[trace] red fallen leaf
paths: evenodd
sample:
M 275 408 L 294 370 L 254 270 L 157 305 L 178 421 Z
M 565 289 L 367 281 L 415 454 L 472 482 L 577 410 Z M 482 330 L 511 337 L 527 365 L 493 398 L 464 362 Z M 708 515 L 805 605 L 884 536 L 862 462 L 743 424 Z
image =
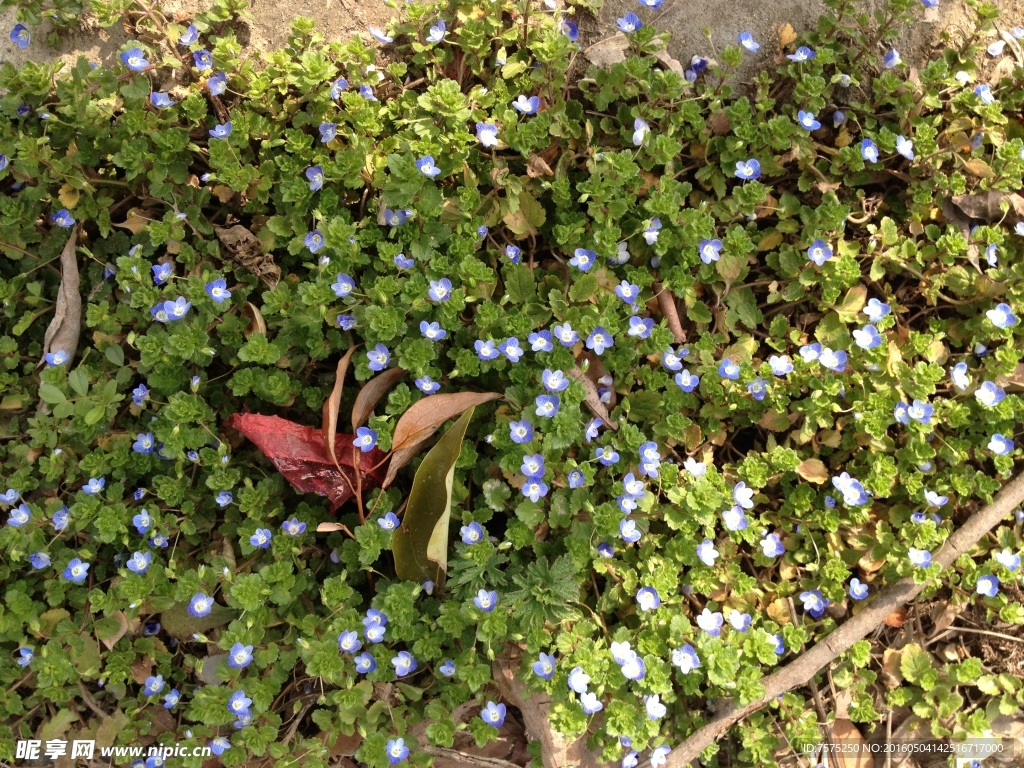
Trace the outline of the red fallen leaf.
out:
M 340 472 L 328 452 L 320 429 L 298 424 L 279 417 L 237 412 L 226 419 L 224 425 L 239 431 L 255 444 L 295 488 L 302 492 L 312 492 L 330 498 L 332 513 L 355 495 L 355 481 L 352 443 L 355 436 L 342 434 L 336 435 L 336 454 L 341 467 Z M 384 476 L 382 468 L 370 469 L 381 463 L 385 455 L 375 448 L 368 452 L 359 452 L 361 469 L 363 474 L 362 487 L 364 491 L 380 487 Z

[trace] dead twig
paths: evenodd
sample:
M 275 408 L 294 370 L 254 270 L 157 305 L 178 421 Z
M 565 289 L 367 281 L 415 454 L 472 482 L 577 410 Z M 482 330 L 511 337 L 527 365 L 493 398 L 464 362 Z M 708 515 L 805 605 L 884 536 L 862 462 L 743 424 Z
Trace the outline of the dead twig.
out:
M 779 695 L 808 683 L 814 675 L 878 627 L 893 611 L 911 601 L 925 588 L 926 584 L 915 584 L 913 578 L 905 578 L 882 591 L 865 609 L 847 621 L 801 656 L 775 673 L 763 679 L 764 696 L 740 708 L 733 704 L 695 732 L 667 756 L 666 768 L 682 768 L 691 764 L 710 745 L 719 739 L 737 722 L 773 702 Z M 1020 474 L 1004 486 L 992 502 L 973 515 L 963 526 L 953 533 L 933 558 L 943 569 L 948 567 L 961 555 L 965 553 L 1024 501 L 1024 474 Z M 638 768 L 650 768 L 650 759 L 645 759 Z
M 667 322 L 669 328 L 672 332 L 676 344 L 681 344 L 686 342 L 687 336 L 681 325 L 674 295 L 660 283 L 655 283 L 654 288 L 660 309 Z
M 422 752 L 458 763 L 486 768 L 520 768 L 516 764 L 503 759 L 472 755 L 458 750 L 429 745 L 419 748 Z

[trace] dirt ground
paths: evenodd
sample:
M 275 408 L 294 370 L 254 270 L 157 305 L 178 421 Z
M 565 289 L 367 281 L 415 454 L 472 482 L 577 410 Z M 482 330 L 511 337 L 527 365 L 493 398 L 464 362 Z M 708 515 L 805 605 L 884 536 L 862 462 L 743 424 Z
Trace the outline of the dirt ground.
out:
M 599 20 L 581 23 L 584 47 L 616 32 L 615 19 L 632 10 L 646 22 L 672 34 L 670 52 L 683 63 L 694 55 L 711 56 L 736 39 L 738 33 L 749 30 L 762 45 L 759 55 L 748 57 L 751 71 L 766 63 L 776 52 L 777 30 L 781 24 L 790 23 L 798 32 L 813 27 L 824 7 L 820 0 L 667 0 L 657 11 L 642 6 L 635 0 L 605 0 Z M 312 4 L 304 0 L 250 0 L 252 18 L 247 43 L 250 48 L 268 50 L 285 44 L 291 19 L 300 14 L 313 17 L 327 39 L 342 39 L 373 24 L 382 28 L 396 11 L 381 0 L 322 0 Z M 13 10 L 0 15 L 0 61 L 73 62 L 80 54 L 95 62 L 111 62 L 129 39 L 118 24 L 105 30 L 88 24 L 62 37 L 57 50 L 46 44 L 46 29 L 35 31 L 32 44 L 25 50 L 18 49 L 6 34 L 16 24 Z M 914 64 L 926 60 L 945 34 L 956 39 L 960 30 L 971 26 L 964 0 L 940 0 L 939 8 L 920 12 L 920 21 L 909 30 L 899 49 L 904 59 Z M 209 7 L 210 0 L 157 1 L 154 5 L 172 20 L 186 20 L 199 9 Z M 1024 4 L 1018 0 L 994 0 L 1003 11 L 999 26 L 1007 30 L 1024 23 Z M 880 0 L 864 0 L 868 8 Z

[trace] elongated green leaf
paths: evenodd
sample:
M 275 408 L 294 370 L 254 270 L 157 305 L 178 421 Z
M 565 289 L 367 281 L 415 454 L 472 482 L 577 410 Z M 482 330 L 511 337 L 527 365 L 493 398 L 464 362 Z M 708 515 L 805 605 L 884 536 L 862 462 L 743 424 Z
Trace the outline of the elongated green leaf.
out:
M 458 458 L 467 427 L 475 407 L 470 407 L 426 455 L 417 470 L 402 524 L 393 534 L 392 545 L 398 578 L 421 582 L 428 579 L 440 584 L 447 569 L 448 534 L 455 464 Z

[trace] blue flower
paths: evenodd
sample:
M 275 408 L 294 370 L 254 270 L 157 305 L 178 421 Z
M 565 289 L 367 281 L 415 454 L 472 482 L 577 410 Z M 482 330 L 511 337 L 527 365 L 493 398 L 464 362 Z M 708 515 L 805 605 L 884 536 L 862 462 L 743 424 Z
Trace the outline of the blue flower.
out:
M 521 249 L 514 245 L 508 244 L 510 245 L 506 245 L 506 257 L 514 264 L 519 264 L 521 260 Z
M 610 333 L 601 326 L 597 326 L 594 330 L 588 337 L 586 341 L 586 347 L 591 350 L 597 355 L 602 355 L 605 350 L 614 346 L 614 339 Z
M 831 601 L 823 595 L 819 590 L 810 590 L 800 593 L 800 600 L 802 601 L 804 610 L 813 618 L 818 619 L 824 614 L 825 610 Z
M 661 599 L 656 589 L 652 587 L 641 587 L 636 594 L 636 600 L 640 611 L 652 611 L 657 609 L 661 604 Z
M 756 42 L 750 32 L 743 32 L 738 35 L 738 41 L 743 48 L 750 52 L 756 52 L 760 49 L 760 44 Z
M 312 191 L 317 191 L 322 188 L 324 181 L 324 171 L 322 165 L 315 165 L 306 168 L 305 175 L 309 183 L 309 189 Z
M 231 293 L 227 288 L 226 280 L 222 278 L 218 278 L 206 284 L 205 290 L 209 297 L 216 303 L 222 303 L 231 297 Z
M 706 264 L 718 261 L 724 246 L 723 242 L 718 239 L 704 239 L 699 245 L 699 252 L 701 260 Z
M 199 31 L 195 24 L 191 24 L 179 38 L 178 43 L 183 46 L 190 46 L 198 40 Z
M 879 156 L 878 149 L 875 143 L 870 138 L 866 138 L 861 142 L 860 149 L 861 155 L 867 162 L 872 163 L 878 162 Z
M 638 316 L 631 316 L 629 320 L 629 328 L 627 332 L 629 336 L 638 337 L 642 339 L 648 338 L 654 326 L 654 319 L 646 318 L 642 318 Z
M 261 528 L 257 528 L 254 533 L 249 539 L 249 542 L 253 547 L 265 549 L 269 548 L 271 541 L 272 533 L 269 529 Z
M 145 679 L 143 691 L 147 696 L 152 696 L 158 694 L 165 686 L 164 678 L 160 675 L 155 676 L 150 676 Z
M 996 597 L 999 591 L 1000 581 L 998 577 L 990 574 L 981 576 L 977 579 L 976 586 L 976 592 L 980 595 L 992 598 Z
M 576 42 L 579 37 L 579 33 L 578 26 L 573 22 L 566 19 L 561 20 L 560 28 L 561 32 L 572 42 Z
M 120 59 L 131 71 L 138 72 L 149 66 L 149 61 L 145 58 L 145 54 L 140 47 L 135 47 L 123 52 L 119 56 Z
M 163 707 L 168 710 L 173 709 L 180 701 L 182 693 L 175 688 L 164 696 L 164 702 Z
M 659 217 L 655 217 L 651 219 L 643 233 L 643 237 L 648 245 L 652 245 L 658 240 L 662 225 Z M 627 281 L 623 280 L 619 287 L 616 288 L 616 292 L 627 304 L 631 304 L 635 303 L 636 295 L 639 295 L 639 287 L 630 285 Z M 636 290 L 632 300 L 619 292 L 619 288 Z M 619 244 L 620 250 L 626 245 L 624 242 Z
M 150 100 L 152 105 L 156 108 L 165 108 L 173 106 L 175 103 L 166 92 L 154 92 L 151 93 Z
M 432 340 L 437 340 L 445 338 L 447 336 L 447 332 L 445 329 L 441 328 L 438 322 L 429 322 L 424 320 L 420 322 L 420 330 L 422 335 L 426 338 Z
M 672 664 L 676 666 L 681 670 L 683 674 L 687 674 L 701 667 L 699 658 L 693 646 L 687 643 L 680 648 L 674 649 L 671 655 Z
M 448 278 L 442 278 L 437 281 L 429 281 L 430 287 L 428 291 L 429 298 L 434 301 L 441 302 L 446 302 L 451 298 L 452 284 Z
M 603 705 L 594 692 L 587 692 L 580 695 L 580 702 L 584 712 L 589 715 L 597 713 L 603 709 Z
M 214 603 L 211 597 L 201 592 L 193 596 L 189 604 L 188 612 L 193 616 L 199 618 L 205 617 L 211 613 Z
M 995 99 L 988 84 L 981 84 L 975 87 L 974 92 L 986 106 L 994 103 Z
M 739 632 L 747 632 L 751 626 L 752 620 L 752 616 L 748 613 L 732 610 L 728 616 L 728 620 L 733 629 Z
M 474 343 L 474 348 L 479 359 L 485 361 L 496 359 L 500 355 L 494 340 L 476 340 Z
M 778 534 L 776 533 L 766 533 L 759 543 L 765 556 L 773 559 L 779 557 L 785 553 L 785 548 Z
M 932 558 L 930 551 L 918 549 L 912 547 L 908 549 L 908 559 L 912 565 L 921 568 L 927 568 L 931 566 Z
M 545 464 L 543 456 L 538 453 L 525 455 L 521 467 L 521 471 L 524 476 L 530 479 L 541 479 L 545 473 Z
M 615 294 L 624 302 L 629 305 L 633 305 L 636 303 L 640 293 L 640 288 L 638 285 L 629 283 L 627 280 L 622 280 L 619 285 L 615 287 Z
M 446 37 L 446 22 L 443 20 L 438 20 L 435 25 L 431 26 L 428 34 L 426 37 L 426 42 L 433 44 L 441 42 Z
M 204 71 L 212 69 L 213 65 L 213 58 L 211 53 L 206 48 L 193 52 L 193 58 L 195 66 L 199 71 Z
M 519 362 L 524 353 L 523 349 L 520 346 L 517 337 L 510 337 L 497 346 L 499 350 L 510 362 L 515 363 Z
M 220 508 L 224 508 L 230 504 L 233 500 L 233 495 L 227 491 L 221 491 L 216 495 L 215 500 Z
M 229 712 L 234 715 L 242 717 L 251 715 L 249 708 L 253 701 L 245 695 L 244 690 L 238 690 L 231 695 L 228 701 L 227 707 Z
M 346 331 L 352 329 L 356 324 L 356 319 L 353 315 L 344 313 L 337 315 L 336 322 L 341 329 Z
M 709 567 L 714 565 L 716 559 L 721 555 L 715 548 L 713 542 L 709 539 L 705 539 L 696 547 L 696 553 L 699 560 Z
M 356 431 L 356 436 L 353 440 L 352 445 L 359 448 L 363 453 L 368 452 L 376 446 L 378 438 L 378 434 L 376 431 L 366 427 L 359 427 Z
M 141 384 L 132 390 L 132 397 L 133 403 L 137 406 L 142 407 L 144 403 L 149 397 L 149 391 L 145 384 Z
M 372 87 L 369 85 L 362 85 L 359 89 L 359 93 L 365 100 L 370 101 L 378 101 L 374 94 Z
M 498 143 L 498 129 L 497 125 L 486 123 L 478 123 L 476 125 L 476 130 L 477 138 L 484 147 L 491 148 L 495 147 Z
M 993 309 L 986 311 L 986 316 L 993 325 L 998 328 L 1003 329 L 1015 326 L 1018 322 L 1018 319 L 1012 311 L 1010 306 L 1005 303 L 1000 303 Z
M 395 530 L 400 524 L 400 520 L 394 512 L 389 512 L 381 518 L 378 519 L 378 525 L 385 530 Z
M 588 689 L 590 678 L 579 665 L 570 671 L 567 682 L 569 688 L 573 691 L 579 694 L 585 693 Z
M 497 704 L 492 701 L 488 701 L 487 705 L 482 710 L 480 716 L 484 722 L 496 728 L 500 728 L 503 725 L 506 714 L 506 705 L 502 703 Z
M 377 372 L 383 370 L 387 367 L 390 362 L 390 352 L 385 345 L 378 343 L 373 349 L 366 352 L 369 370 Z
M 718 369 L 718 372 L 721 377 L 731 380 L 736 380 L 739 378 L 740 368 L 738 364 L 727 357 L 726 359 L 722 360 Z
M 148 552 L 135 551 L 126 563 L 126 567 L 133 572 L 139 574 L 144 574 L 147 572 L 152 560 L 152 554 Z
M 547 391 L 552 393 L 564 391 L 569 385 L 569 380 L 561 370 L 553 370 L 545 368 L 542 373 L 542 384 Z
M 388 35 L 382 30 L 374 26 L 368 26 L 368 30 L 373 37 L 379 42 L 383 44 L 389 44 L 393 42 L 394 38 Z
M 477 230 L 478 237 L 482 239 L 487 237 L 489 230 L 486 225 L 480 225 Z
M 868 585 L 860 581 L 858 578 L 854 577 L 851 580 L 848 592 L 851 598 L 859 601 L 864 599 L 868 596 L 869 590 Z
M 70 520 L 70 514 L 67 506 L 63 506 L 53 513 L 52 520 L 55 530 L 59 532 L 64 530 L 67 526 Z
M 304 243 L 309 250 L 313 253 L 315 253 L 322 249 L 325 243 L 323 234 L 319 230 L 315 229 L 307 234 L 304 239 Z
M 636 527 L 636 522 L 631 518 L 624 518 L 620 521 L 619 530 L 619 535 L 626 543 L 636 543 L 641 537 L 641 532 Z
M 362 645 L 357 632 L 353 630 L 340 632 L 338 639 L 339 650 L 346 653 L 354 653 L 360 649 Z
M 800 110 L 798 112 L 798 122 L 803 128 L 809 131 L 813 131 L 819 129 L 821 126 L 820 122 L 816 120 L 815 115 L 811 112 Z
M 1013 553 L 1011 550 L 1005 548 L 993 556 L 998 563 L 1015 573 L 1021 566 L 1021 556 Z
M 388 226 L 396 227 L 404 224 L 412 216 L 413 211 L 406 209 L 395 211 L 389 209 L 385 209 L 384 214 L 385 221 Z
M 435 162 L 433 157 L 428 155 L 421 158 L 416 161 L 417 168 L 425 175 L 433 179 L 441 173 L 441 169 L 435 166 Z
M 349 85 L 347 79 L 343 77 L 338 77 L 332 84 L 330 91 L 330 96 L 333 101 L 337 101 L 341 98 L 341 94 L 348 89 Z
M 9 526 L 17 528 L 26 524 L 31 519 L 31 513 L 29 508 L 24 502 L 10 511 L 7 523 Z
M 766 395 L 767 389 L 767 382 L 758 377 L 747 384 L 748 391 L 756 401 L 763 401 Z
M 54 367 L 60 366 L 67 362 L 70 356 L 63 350 L 57 350 L 57 351 L 45 354 L 44 358 L 47 364 Z
M 617 24 L 620 31 L 624 33 L 629 34 L 636 32 L 644 26 L 642 22 L 635 13 L 629 12 L 622 17 L 617 19 Z
M 321 143 L 327 143 L 334 139 L 337 135 L 337 125 L 329 122 L 322 122 L 319 126 L 319 130 L 321 137 Z
M 883 65 L 885 69 L 891 69 L 900 64 L 902 60 L 898 51 L 894 48 L 887 53 L 885 55 L 883 59 Z
M 990 451 L 999 456 L 1005 456 L 1014 450 L 1014 441 L 999 433 L 995 433 L 991 437 L 987 446 Z
M 34 569 L 39 570 L 48 566 L 51 564 L 51 560 L 48 554 L 44 552 L 38 552 L 29 556 L 30 563 Z
M 553 336 L 551 332 L 547 330 L 543 330 L 529 334 L 528 339 L 531 345 L 532 352 L 549 352 L 554 349 L 553 340 Z
M 983 405 L 987 407 L 993 407 L 999 404 L 1005 397 L 1005 391 L 1000 387 L 991 381 L 984 381 L 981 385 L 975 392 L 976 399 Z
M 619 454 L 612 447 L 599 447 L 596 452 L 596 458 L 603 466 L 611 466 L 617 463 L 620 458 Z
M 585 486 L 585 476 L 581 469 L 573 469 L 568 474 L 568 482 L 569 488 L 573 489 Z
M 821 365 L 829 370 L 836 372 L 843 372 L 849 355 L 843 350 L 834 351 L 827 347 L 823 347 L 818 360 Z
M 298 518 L 293 516 L 292 518 L 283 522 L 281 527 L 286 534 L 292 537 L 296 537 L 304 533 L 307 527 L 306 523 L 298 520 Z
M 875 298 L 871 298 L 862 311 L 872 323 L 877 323 L 890 312 L 890 305 L 882 302 Z
M 76 221 L 67 209 L 63 208 L 50 215 L 51 222 L 60 227 L 67 228 L 73 227 Z
M 206 82 L 206 86 L 212 96 L 219 96 L 225 94 L 227 87 L 227 78 L 226 73 L 220 72 L 208 78 Z
M 603 422 L 601 418 L 593 418 L 587 424 L 585 430 L 585 439 L 588 443 L 597 438 L 599 433 L 599 429 Z
M 532 663 L 532 670 L 537 676 L 546 681 L 551 680 L 555 672 L 556 666 L 556 660 L 553 654 L 547 654 L 540 651 L 538 660 Z
M 569 265 L 577 268 L 581 271 L 586 272 L 595 264 L 597 255 L 594 251 L 582 248 L 575 249 L 573 257 L 568 261 Z
M 17 45 L 19 49 L 26 49 L 30 44 L 31 40 L 31 36 L 29 31 L 25 25 L 18 23 L 12 29 L 9 35 L 10 40 Z
M 546 483 L 539 479 L 532 479 L 524 483 L 521 490 L 524 496 L 528 498 L 535 503 L 541 498 L 546 496 L 549 489 Z
M 166 283 L 172 273 L 171 265 L 166 263 L 161 263 L 159 264 L 152 265 L 151 269 L 153 276 L 153 281 L 155 285 L 162 285 Z
M 395 657 L 391 659 L 391 663 L 395 668 L 395 672 L 398 677 L 403 677 L 415 671 L 418 667 L 418 663 L 412 655 L 407 651 L 400 651 Z
M 632 138 L 633 146 L 641 146 L 645 141 L 650 132 L 650 128 L 647 122 L 639 117 L 634 120 L 634 132 Z
M 735 167 L 735 177 L 745 180 L 755 180 L 761 177 L 761 168 L 758 160 L 752 158 L 746 161 L 737 161 Z
M 357 673 L 363 674 L 367 674 L 374 671 L 377 666 L 375 658 L 369 652 L 363 652 L 355 657 L 354 660 Z
M 82 490 L 86 493 L 92 495 L 96 495 L 102 492 L 105 486 L 105 480 L 104 476 L 99 478 L 90 478 L 88 482 L 83 486 Z
M 529 442 L 533 439 L 534 433 L 532 423 L 526 419 L 516 422 L 517 421 L 510 422 L 510 436 L 513 442 L 520 444 Z
M 525 115 L 530 115 L 534 114 L 539 110 L 540 104 L 540 99 L 537 95 L 528 97 L 524 95 L 520 95 L 511 104 L 516 110 Z
M 485 589 L 479 589 L 477 594 L 474 598 L 473 603 L 477 608 L 486 613 L 492 612 L 497 604 L 498 600 L 498 595 L 497 591 L 488 591 Z
M 407 759 L 409 753 L 409 749 L 405 744 L 402 738 L 389 740 L 386 745 L 386 753 L 390 764 L 393 765 L 400 763 Z
M 240 669 L 249 665 L 253 659 L 253 645 L 244 645 L 240 642 L 235 642 L 228 653 L 228 658 L 227 662 L 230 667 Z
M 720 612 L 712 612 L 709 608 L 705 607 L 702 612 L 697 616 L 696 620 L 698 627 L 711 637 L 719 637 L 724 623 L 724 615 Z
M 441 388 L 441 384 L 434 381 L 429 375 L 425 375 L 416 379 L 415 380 L 415 384 L 419 390 L 425 394 L 432 394 L 436 392 Z
M 810 60 L 816 57 L 816 52 L 810 48 L 805 46 L 801 46 L 792 54 L 787 55 L 787 58 L 796 62 L 801 62 Z
M 76 557 L 70 560 L 62 574 L 63 578 L 74 583 L 81 584 L 87 577 L 90 564 Z
M 209 131 L 209 135 L 214 138 L 225 139 L 230 136 L 232 129 L 232 124 L 230 120 L 227 123 L 219 124 Z
M 914 145 L 912 141 L 901 135 L 900 134 L 897 138 L 895 147 L 898 154 L 911 161 L 915 160 L 915 155 L 913 149 Z
M 722 513 L 723 523 L 726 529 L 730 531 L 739 531 L 744 530 L 748 527 L 749 522 L 740 506 L 733 506 Z
M 560 398 L 555 395 L 538 395 L 535 400 L 536 409 L 535 414 L 541 417 L 549 418 L 554 416 L 558 412 L 560 404 Z
M 856 345 L 864 349 L 874 349 L 882 344 L 882 339 L 876 327 L 872 324 L 868 324 L 862 328 L 853 330 L 852 335 Z
M 482 526 L 477 521 L 471 521 L 469 524 L 460 528 L 460 533 L 463 543 L 470 545 L 477 543 L 484 540 L 485 536 Z
M 987 246 L 985 254 L 987 263 L 991 267 L 996 267 L 998 262 L 997 255 L 997 245 L 993 243 Z

